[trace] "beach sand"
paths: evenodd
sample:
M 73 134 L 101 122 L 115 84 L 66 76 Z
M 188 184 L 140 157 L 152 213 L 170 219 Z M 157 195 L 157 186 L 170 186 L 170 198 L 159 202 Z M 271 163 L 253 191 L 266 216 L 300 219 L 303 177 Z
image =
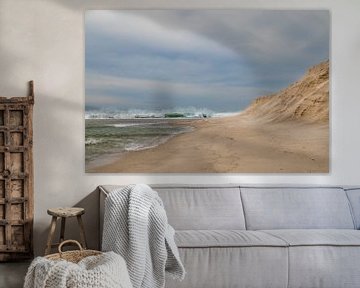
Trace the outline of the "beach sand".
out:
M 111 164 L 92 167 L 87 167 L 87 172 L 114 173 L 118 172 L 137 173 L 147 173 L 151 172 L 166 173 L 211 173 L 215 172 L 230 173 L 329 173 L 329 131 L 328 122 L 322 123 L 317 122 L 313 123 L 302 121 L 264 122 L 245 115 L 237 115 L 229 117 L 195 120 L 188 122 L 194 127 L 194 131 L 178 135 L 163 144 L 151 149 L 130 152 L 116 156 Z

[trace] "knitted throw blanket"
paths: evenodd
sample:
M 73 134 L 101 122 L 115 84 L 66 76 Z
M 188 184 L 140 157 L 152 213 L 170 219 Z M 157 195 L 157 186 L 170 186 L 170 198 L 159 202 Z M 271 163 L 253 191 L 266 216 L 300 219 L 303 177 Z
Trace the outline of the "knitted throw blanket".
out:
M 112 252 L 111 252 L 100 255 L 87 257 L 83 259 L 77 264 L 62 260 L 58 261 L 50 260 L 43 257 L 38 257 L 34 259 L 29 268 L 25 278 L 24 288 L 51 288 L 55 287 L 60 288 L 86 288 L 90 287 L 107 288 L 130 288 L 132 287 L 124 259 L 120 256 Z
M 102 251 L 113 251 L 121 255 L 126 261 L 131 281 L 134 288 L 161 288 L 165 286 L 165 271 L 170 274 L 173 278 L 181 280 L 184 278 L 185 272 L 179 256 L 178 249 L 174 241 L 174 229 L 168 224 L 166 213 L 164 209 L 162 201 L 156 191 L 152 190 L 149 186 L 142 184 L 137 185 L 131 185 L 113 192 L 109 194 L 105 201 L 105 208 Z

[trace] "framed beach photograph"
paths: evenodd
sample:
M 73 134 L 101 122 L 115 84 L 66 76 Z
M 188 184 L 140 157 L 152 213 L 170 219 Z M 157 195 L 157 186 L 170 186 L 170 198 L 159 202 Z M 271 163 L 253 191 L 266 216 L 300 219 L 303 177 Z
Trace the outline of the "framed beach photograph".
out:
M 85 17 L 85 171 L 96 173 L 329 173 L 329 89 L 330 14 L 328 10 L 247 10 L 243 9 L 215 10 L 87 10 Z

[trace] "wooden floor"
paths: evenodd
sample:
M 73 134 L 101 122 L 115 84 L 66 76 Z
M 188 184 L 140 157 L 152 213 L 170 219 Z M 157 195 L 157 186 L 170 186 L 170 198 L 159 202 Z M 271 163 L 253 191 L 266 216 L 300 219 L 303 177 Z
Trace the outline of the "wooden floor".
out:
M 28 262 L 3 263 L 0 263 L 0 287 L 13 288 L 22 288 L 27 269 L 30 264 L 29 260 Z

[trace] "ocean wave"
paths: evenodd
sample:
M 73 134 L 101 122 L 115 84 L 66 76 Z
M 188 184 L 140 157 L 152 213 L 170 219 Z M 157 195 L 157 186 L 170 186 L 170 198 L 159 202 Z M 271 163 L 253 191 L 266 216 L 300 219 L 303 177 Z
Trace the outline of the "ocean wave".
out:
M 135 126 L 142 126 L 145 124 L 143 123 L 139 124 L 135 123 L 125 123 L 121 124 L 108 124 L 107 126 L 115 127 L 120 128 L 130 127 Z M 152 123 L 147 124 L 149 125 Z
M 171 138 L 176 135 L 181 134 L 179 133 L 175 133 L 172 135 L 168 135 L 170 136 L 160 138 L 155 140 L 147 142 L 149 143 L 144 142 L 140 143 L 130 143 L 125 146 L 125 151 L 131 152 L 132 151 L 138 151 L 150 149 L 154 148 L 166 142 Z
M 103 141 L 100 139 L 90 138 L 86 138 L 88 139 L 85 139 L 85 145 L 94 145 L 99 144 Z
M 149 141 L 135 142 L 129 143 L 125 145 L 125 151 L 129 152 L 132 151 L 139 151 L 154 148 L 160 145 L 165 143 L 173 137 L 184 133 L 193 131 L 195 129 L 192 127 L 183 127 L 181 131 L 178 131 L 166 136 L 158 137 L 147 140 Z
M 137 109 L 127 110 L 89 110 L 85 112 L 85 119 L 119 119 L 154 118 L 199 118 L 224 117 L 234 115 L 240 112 L 216 112 L 206 108 L 184 107 L 170 109 L 153 111 Z
M 161 118 L 163 114 L 159 113 L 156 113 L 148 111 L 140 110 L 118 111 L 117 110 L 111 111 L 103 111 L 93 110 L 91 111 L 86 111 L 85 114 L 85 119 L 133 119 L 138 117 L 141 118 Z
M 159 144 L 148 145 L 144 144 L 136 143 L 130 143 L 125 146 L 125 151 L 137 151 L 153 148 L 159 145 Z

